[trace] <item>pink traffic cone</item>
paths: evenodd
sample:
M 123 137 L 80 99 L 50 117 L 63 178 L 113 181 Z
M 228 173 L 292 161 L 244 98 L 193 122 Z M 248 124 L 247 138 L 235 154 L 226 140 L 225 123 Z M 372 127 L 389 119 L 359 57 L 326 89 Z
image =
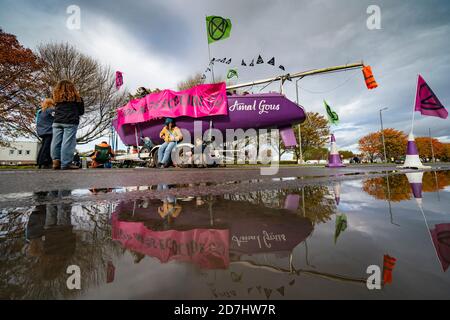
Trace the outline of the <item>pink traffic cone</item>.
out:
M 329 163 L 325 166 L 331 168 L 345 167 L 346 166 L 342 163 L 341 158 L 337 149 L 335 136 L 332 133 L 331 138 L 331 144 L 329 157 L 328 162 Z

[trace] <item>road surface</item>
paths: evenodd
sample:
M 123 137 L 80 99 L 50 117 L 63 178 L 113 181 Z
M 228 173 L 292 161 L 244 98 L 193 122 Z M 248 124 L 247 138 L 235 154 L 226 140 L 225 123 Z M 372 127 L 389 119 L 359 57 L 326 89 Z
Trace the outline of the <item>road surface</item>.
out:
M 275 189 L 294 189 L 309 184 L 325 184 L 335 181 L 354 179 L 361 179 L 383 175 L 387 172 L 399 173 L 414 172 L 418 170 L 399 169 L 394 166 L 355 166 L 330 170 L 324 167 L 312 167 L 282 166 L 277 174 L 272 176 L 262 176 L 259 167 L 250 166 L 244 167 L 197 169 L 183 169 L 179 168 L 165 169 L 138 168 L 132 169 L 92 169 L 71 171 L 31 170 L 0 171 L 0 207 L 11 206 L 16 206 L 22 203 L 32 204 L 34 198 L 32 193 L 59 190 L 74 190 L 79 200 L 94 200 L 94 201 L 119 199 L 123 197 L 130 198 L 143 196 L 145 190 L 145 197 L 156 198 L 166 194 L 171 194 L 179 196 L 191 196 L 211 194 L 238 193 Z M 441 164 L 433 166 L 433 170 L 450 170 L 450 164 Z M 128 192 L 96 192 L 100 189 L 120 189 Z M 161 190 L 160 185 L 171 185 L 170 189 Z

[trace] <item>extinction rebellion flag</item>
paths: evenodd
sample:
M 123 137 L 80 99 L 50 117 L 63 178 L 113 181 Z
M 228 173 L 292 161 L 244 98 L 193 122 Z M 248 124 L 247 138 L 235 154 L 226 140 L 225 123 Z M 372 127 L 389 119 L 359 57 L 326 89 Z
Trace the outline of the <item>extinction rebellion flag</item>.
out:
M 416 98 L 415 111 L 419 111 L 422 115 L 429 116 L 439 117 L 446 120 L 448 116 L 448 112 L 428 85 L 423 78 L 419 74 L 418 79 Z
M 208 44 L 228 38 L 230 36 L 232 25 L 230 19 L 226 19 L 219 16 L 206 16 L 206 23 L 208 40 Z
M 329 106 L 325 100 L 324 99 L 324 104 L 326 109 L 327 115 L 330 123 L 334 125 L 338 125 L 339 121 L 339 117 L 337 113 L 333 111 L 332 110 L 330 106 Z

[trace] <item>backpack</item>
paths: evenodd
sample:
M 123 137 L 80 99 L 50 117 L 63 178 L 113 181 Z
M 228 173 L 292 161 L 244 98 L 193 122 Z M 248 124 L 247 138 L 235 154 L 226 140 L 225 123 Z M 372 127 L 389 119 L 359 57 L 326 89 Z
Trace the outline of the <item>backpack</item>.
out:
M 96 154 L 95 161 L 99 163 L 105 163 L 109 161 L 110 151 L 110 147 L 96 145 L 95 148 Z

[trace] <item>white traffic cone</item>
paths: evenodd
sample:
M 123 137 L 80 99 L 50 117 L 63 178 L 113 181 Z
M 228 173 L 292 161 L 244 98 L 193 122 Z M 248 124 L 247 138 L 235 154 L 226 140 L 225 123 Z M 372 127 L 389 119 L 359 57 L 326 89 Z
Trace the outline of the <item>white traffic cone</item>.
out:
M 423 198 L 422 193 L 423 187 L 422 182 L 424 173 L 422 172 L 415 172 L 411 173 L 406 173 L 406 176 L 410 185 L 413 195 L 420 209 L 421 206 L 422 208 Z
M 337 149 L 335 136 L 332 133 L 331 138 L 331 144 L 329 157 L 328 162 L 329 163 L 325 166 L 331 168 L 345 167 L 346 166 L 342 163 L 341 158 Z
M 408 137 L 408 141 L 406 155 L 405 161 L 403 165 L 398 167 L 401 168 L 405 168 L 422 169 L 431 168 L 422 164 L 420 159 L 419 154 L 413 133 L 411 132 Z

